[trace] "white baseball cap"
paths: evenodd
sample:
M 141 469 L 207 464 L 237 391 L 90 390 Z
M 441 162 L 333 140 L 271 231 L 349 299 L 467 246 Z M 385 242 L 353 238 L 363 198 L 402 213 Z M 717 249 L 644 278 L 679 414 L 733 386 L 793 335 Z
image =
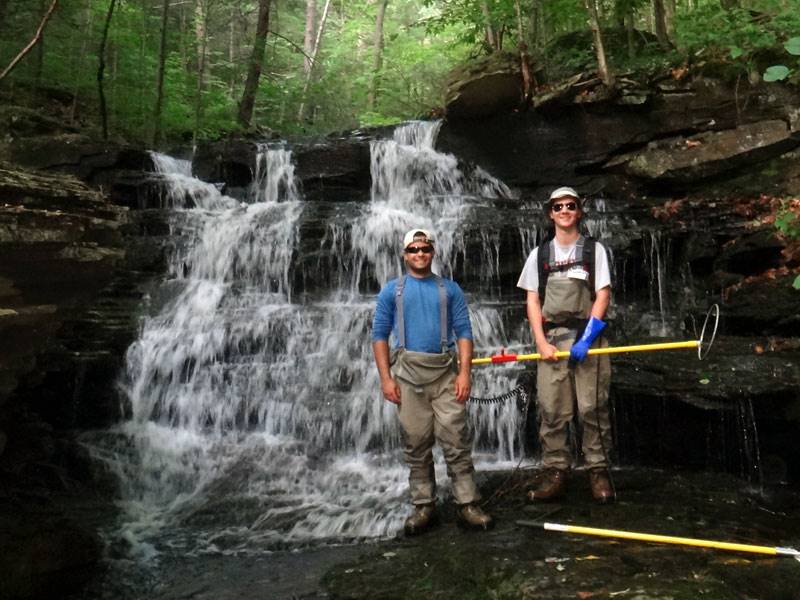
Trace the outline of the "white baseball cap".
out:
M 434 241 L 433 235 L 427 230 L 419 228 L 415 228 L 408 231 L 403 238 L 403 249 L 404 249 L 414 242 L 421 242 L 433 245 Z
M 565 187 L 560 187 L 555 190 L 550 194 L 549 201 L 552 201 L 558 198 L 569 196 L 578 200 L 581 198 L 578 194 L 573 188 L 564 186 Z

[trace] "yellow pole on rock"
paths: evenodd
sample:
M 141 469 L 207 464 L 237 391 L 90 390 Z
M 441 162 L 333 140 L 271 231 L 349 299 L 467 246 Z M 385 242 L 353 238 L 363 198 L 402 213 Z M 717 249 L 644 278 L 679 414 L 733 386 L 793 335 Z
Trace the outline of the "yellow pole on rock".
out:
M 632 352 L 640 352 L 664 350 L 695 348 L 700 347 L 702 341 L 696 340 L 691 341 L 659 343 L 625 346 L 598 348 L 588 350 L 588 355 L 597 355 Z M 517 362 L 535 360 L 541 360 L 541 353 L 523 354 L 507 354 L 503 353 L 492 356 L 472 359 L 471 364 L 478 365 L 494 363 Z M 559 351 L 554 354 L 558 358 L 566 358 L 570 356 L 570 352 L 566 351 Z
M 762 554 L 769 555 L 778 555 L 793 556 L 800 561 L 800 551 L 790 548 L 762 546 L 700 539 L 651 534 L 618 530 L 605 529 L 550 523 L 544 523 L 544 529 L 569 533 L 628 539 L 650 542 L 674 544 Z

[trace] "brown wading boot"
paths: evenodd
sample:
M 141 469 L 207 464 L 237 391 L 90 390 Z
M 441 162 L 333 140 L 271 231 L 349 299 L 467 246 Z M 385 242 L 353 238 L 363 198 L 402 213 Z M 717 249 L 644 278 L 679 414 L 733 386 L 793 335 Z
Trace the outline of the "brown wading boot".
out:
M 614 502 L 615 496 L 607 469 L 603 468 L 594 468 L 589 471 L 589 481 L 592 494 L 595 500 L 601 504 L 609 504 Z
M 479 530 L 488 530 L 494 526 L 494 522 L 491 516 L 486 513 L 481 507 L 473 503 L 458 506 L 457 514 L 459 525 L 465 528 Z
M 404 526 L 404 531 L 407 536 L 417 535 L 424 532 L 437 522 L 438 518 L 434 504 L 414 505 L 414 511 L 406 520 Z
M 566 491 L 568 474 L 566 470 L 552 468 L 545 471 L 544 476 L 536 489 L 529 490 L 526 497 L 529 502 L 547 502 L 556 500 L 562 498 Z

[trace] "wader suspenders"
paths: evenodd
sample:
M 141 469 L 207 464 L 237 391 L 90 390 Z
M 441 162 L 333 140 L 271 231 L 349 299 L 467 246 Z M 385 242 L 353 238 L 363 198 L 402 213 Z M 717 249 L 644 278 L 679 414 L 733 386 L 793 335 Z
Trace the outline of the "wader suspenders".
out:
M 593 238 L 580 235 L 576 243 L 575 260 L 563 265 L 553 266 L 550 258 L 555 256 L 555 240 L 553 239 L 540 245 L 537 256 L 537 266 L 539 283 L 538 292 L 541 305 L 544 306 L 547 281 L 551 271 L 562 271 L 567 270 L 577 265 L 583 265 L 589 276 L 586 282 L 589 287 L 592 301 L 596 298 L 595 285 L 595 256 L 596 242 Z
M 446 289 L 442 278 L 438 275 L 434 275 L 438 287 L 440 306 L 440 342 L 441 352 L 445 353 L 448 348 L 447 298 Z M 396 318 L 398 333 L 399 348 L 405 348 L 404 310 L 402 298 L 407 275 L 403 275 L 399 280 L 397 284 L 395 296 Z

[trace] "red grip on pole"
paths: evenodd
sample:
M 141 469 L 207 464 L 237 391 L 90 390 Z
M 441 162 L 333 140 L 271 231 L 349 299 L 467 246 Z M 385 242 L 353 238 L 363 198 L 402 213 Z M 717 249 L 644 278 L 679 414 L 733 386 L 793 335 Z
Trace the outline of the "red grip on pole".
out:
M 514 362 L 518 359 L 516 354 L 500 354 L 491 356 L 491 363 L 497 363 Z

